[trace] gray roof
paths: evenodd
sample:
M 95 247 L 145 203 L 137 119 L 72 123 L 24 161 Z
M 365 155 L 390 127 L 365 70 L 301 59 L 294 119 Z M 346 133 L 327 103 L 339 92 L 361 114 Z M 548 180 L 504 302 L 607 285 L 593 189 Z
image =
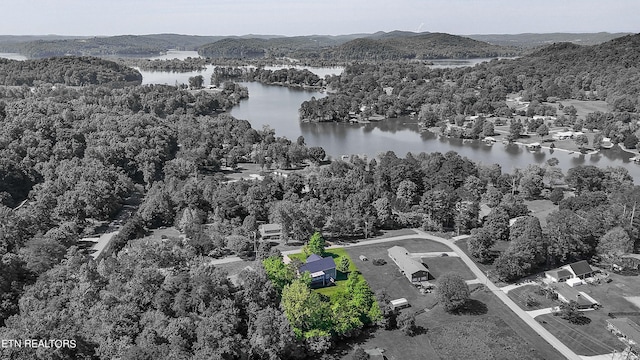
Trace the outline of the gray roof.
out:
M 303 264 L 299 269 L 300 273 L 308 272 L 313 273 L 321 271 L 326 271 L 331 269 L 335 269 L 336 265 L 334 259 L 331 257 L 326 257 L 319 260 L 314 261 Z
M 566 277 L 571 277 L 572 273 L 565 269 L 557 269 L 553 270 L 550 270 L 545 273 L 552 275 L 554 278 L 558 279 Z
M 276 223 L 271 223 L 267 224 L 264 224 L 260 225 L 260 230 L 267 231 L 271 231 L 282 230 L 282 226 L 280 224 Z
M 409 254 L 404 247 L 394 246 L 388 249 L 388 254 L 405 273 L 406 274 L 414 274 L 419 271 L 428 272 L 428 269 L 420 262 L 409 256 Z

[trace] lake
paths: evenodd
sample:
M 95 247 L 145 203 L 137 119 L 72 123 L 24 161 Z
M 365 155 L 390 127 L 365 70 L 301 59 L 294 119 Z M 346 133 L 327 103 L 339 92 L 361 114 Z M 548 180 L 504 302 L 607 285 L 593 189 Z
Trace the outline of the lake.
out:
M 320 98 L 327 94 L 320 92 L 265 85 L 254 82 L 242 84 L 249 88 L 249 99 L 242 100 L 240 104 L 231 110 L 231 115 L 249 121 L 255 129 L 261 129 L 265 124 L 276 130 L 276 136 L 284 136 L 293 141 L 303 135 L 308 146 L 322 146 L 328 154 L 334 158 L 349 154 L 367 155 L 370 159 L 387 150 L 393 151 L 402 158 L 408 153 L 454 151 L 476 162 L 484 164 L 500 164 L 505 172 L 511 172 L 515 168 L 525 168 L 529 164 L 543 164 L 549 159 L 554 157 L 559 160 L 559 165 L 565 172 L 570 168 L 578 165 L 617 166 L 625 167 L 637 183 L 640 183 L 640 166 L 629 160 L 632 155 L 616 147 L 603 151 L 595 155 L 573 154 L 558 150 L 554 151 L 544 149 L 533 153 L 520 146 L 497 143 L 491 147 L 476 141 L 463 141 L 459 139 L 440 138 L 432 133 L 419 131 L 416 120 L 411 118 L 390 119 L 375 123 L 365 124 L 319 123 L 301 123 L 298 118 L 298 109 L 301 103 L 314 97 Z M 205 83 L 209 85 L 214 66 L 209 65 L 204 71 L 194 71 L 185 73 L 140 71 L 143 76 L 143 84 L 187 84 L 190 76 L 203 75 Z M 457 61 L 447 60 L 433 61 L 436 67 L 469 66 L 489 59 L 480 59 Z M 198 57 L 197 52 L 181 51 L 171 51 L 159 58 L 165 59 L 193 57 Z M 343 68 L 307 68 L 322 77 L 328 74 L 339 74 Z M 1 57 L 20 59 L 20 54 L 0 54 Z M 275 70 L 280 67 L 270 67 Z
M 407 153 L 432 152 L 445 153 L 452 150 L 478 163 L 487 164 L 499 163 L 505 172 L 511 172 L 515 168 L 525 168 L 529 164 L 543 164 L 549 159 L 554 157 L 559 160 L 559 165 L 565 172 L 570 168 L 578 165 L 617 166 L 624 166 L 634 178 L 640 180 L 640 166 L 630 161 L 630 154 L 615 147 L 595 155 L 573 154 L 558 150 L 542 150 L 535 152 L 530 152 L 522 146 L 497 143 L 490 147 L 478 141 L 465 141 L 458 139 L 439 138 L 436 134 L 419 131 L 417 120 L 406 117 L 365 124 L 325 123 L 301 123 L 298 118 L 298 105 L 312 97 L 320 98 L 327 95 L 320 92 L 295 89 L 252 83 L 241 83 L 249 88 L 249 99 L 244 100 L 230 111 L 234 117 L 249 120 L 254 128 L 259 129 L 266 125 L 276 130 L 276 136 L 284 136 L 293 141 L 303 135 L 307 146 L 321 146 L 335 159 L 344 154 L 355 154 L 366 155 L 371 158 L 390 149 L 403 158 Z

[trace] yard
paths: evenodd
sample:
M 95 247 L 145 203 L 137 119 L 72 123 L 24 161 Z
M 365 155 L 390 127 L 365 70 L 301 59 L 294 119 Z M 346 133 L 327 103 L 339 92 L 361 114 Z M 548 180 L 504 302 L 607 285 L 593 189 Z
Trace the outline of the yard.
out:
M 451 251 L 444 245 L 424 240 L 408 240 L 396 242 L 349 247 L 345 249 L 357 263 L 360 270 L 374 292 L 385 291 L 391 299 L 405 297 L 412 307 L 402 310 L 416 312 L 416 324 L 426 331 L 413 337 L 407 337 L 398 330 L 391 331 L 379 330 L 362 339 L 361 347 L 366 348 L 379 347 L 385 349 L 385 355 L 389 360 L 412 359 L 560 359 L 564 358 L 550 347 L 547 342 L 536 334 L 495 296 L 481 285 L 473 291 L 470 310 L 456 315 L 446 313 L 438 304 L 434 294 L 421 294 L 399 270 L 387 254 L 387 249 L 395 245 L 404 246 L 410 252 L 418 253 Z M 466 268 L 459 258 L 451 256 L 424 257 L 431 273 L 438 275 L 451 271 L 459 272 L 465 279 L 474 278 L 470 270 Z M 387 264 L 380 266 L 373 265 L 372 260 L 378 258 L 387 259 Z M 359 261 L 360 254 L 367 256 L 370 261 Z M 349 359 L 349 355 L 342 358 Z
M 508 292 L 508 296 L 521 308 L 526 311 L 536 310 L 553 307 L 560 305 L 560 301 L 548 299 L 543 295 L 539 294 L 538 290 L 542 289 L 541 285 L 533 284 L 520 287 L 512 290 Z M 534 304 L 531 306 L 527 306 L 528 299 L 532 300 Z
M 315 289 L 315 291 L 323 295 L 331 297 L 331 296 L 339 291 L 344 288 L 348 274 L 345 274 L 339 271 L 337 271 L 336 281 L 334 286 L 329 286 L 322 288 Z M 358 268 L 353 260 L 345 250 L 344 248 L 332 248 L 326 250 L 326 256 L 330 256 L 336 260 L 339 258 L 344 256 L 348 257 L 350 261 L 349 272 L 358 272 Z M 306 259 L 303 253 L 297 253 L 288 255 L 292 260 L 296 259 L 304 263 Z
M 550 314 L 541 315 L 536 318 L 545 328 L 567 346 L 579 355 L 591 356 L 611 353 L 615 351 L 621 352 L 626 347 L 617 338 L 606 329 L 606 324 L 605 319 L 609 318 L 606 312 L 601 309 L 582 313 L 589 319 L 588 324 L 580 325 L 572 324 L 565 320 L 557 316 Z
M 447 256 L 443 257 L 431 257 L 423 258 L 423 262 L 427 264 L 430 272 L 436 280 L 440 276 L 444 274 L 449 272 L 453 272 L 458 274 L 465 280 L 472 280 L 476 278 L 476 277 L 471 271 L 464 263 L 459 257 Z
M 640 279 L 636 276 L 624 276 L 610 273 L 611 283 L 603 282 L 597 285 L 584 285 L 577 288 L 591 296 L 603 306 L 599 309 L 582 313 L 589 319 L 589 323 L 584 325 L 575 325 L 551 315 L 545 315 L 535 318 L 539 321 L 546 321 L 541 324 L 578 354 L 583 355 L 594 355 L 606 353 L 610 353 L 614 350 L 621 351 L 625 345 L 606 329 L 606 320 L 611 318 L 609 314 L 616 316 L 616 313 L 626 313 L 617 317 L 627 317 L 640 324 L 640 308 L 625 298 L 640 295 Z
M 385 349 L 385 356 L 390 360 L 419 359 L 528 359 L 562 359 L 564 358 L 536 334 L 491 293 L 484 291 L 481 286 L 472 296 L 473 310 L 467 313 L 454 315 L 444 312 L 442 308 L 437 306 L 430 311 L 418 314 L 416 318 L 416 325 L 422 327 L 423 331 L 417 335 L 412 337 L 404 336 L 400 330 L 378 330 L 368 336 L 362 338 L 358 345 L 366 349 L 378 347 Z M 350 353 L 342 357 L 342 360 L 350 359 Z M 410 308 L 402 311 L 416 310 Z
M 540 223 L 542 227 L 546 226 L 546 220 L 548 215 L 552 212 L 559 209 L 558 205 L 554 205 L 550 200 L 526 200 L 525 203 L 530 211 L 530 215 L 534 216 L 539 219 Z

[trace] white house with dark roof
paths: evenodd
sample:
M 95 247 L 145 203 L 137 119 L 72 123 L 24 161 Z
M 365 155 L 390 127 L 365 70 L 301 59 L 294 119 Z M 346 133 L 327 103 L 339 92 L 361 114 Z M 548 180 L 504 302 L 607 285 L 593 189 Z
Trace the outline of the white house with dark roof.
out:
M 573 276 L 580 279 L 584 279 L 590 277 L 594 275 L 595 271 L 588 263 L 585 259 L 565 266 L 563 268 L 571 272 Z

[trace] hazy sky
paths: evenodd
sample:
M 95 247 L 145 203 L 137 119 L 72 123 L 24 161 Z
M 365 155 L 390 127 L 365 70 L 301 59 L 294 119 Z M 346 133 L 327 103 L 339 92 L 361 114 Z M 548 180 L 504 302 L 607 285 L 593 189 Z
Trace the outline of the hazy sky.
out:
M 325 34 L 330 35 L 398 30 L 441 32 L 460 34 L 575 32 L 640 32 L 640 1 L 635 0 L 363 0 L 0 0 L 0 35 L 38 35 L 47 34 L 70 35 L 105 35 L 171 33 L 199 35 L 230 35 L 259 34 L 296 35 Z

